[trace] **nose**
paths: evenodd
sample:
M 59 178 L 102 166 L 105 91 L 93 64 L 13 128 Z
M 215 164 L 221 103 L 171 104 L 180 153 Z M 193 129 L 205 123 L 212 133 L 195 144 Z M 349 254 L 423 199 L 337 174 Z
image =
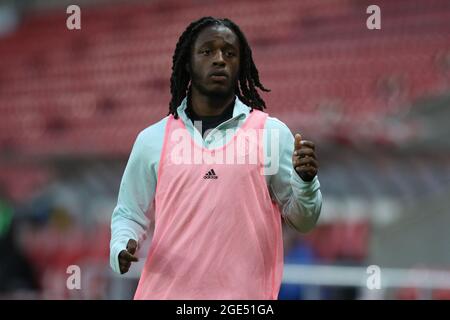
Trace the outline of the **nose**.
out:
M 214 57 L 213 64 L 215 66 L 225 66 L 225 60 L 223 58 L 223 54 L 221 50 L 217 50 L 217 55 L 216 53 Z

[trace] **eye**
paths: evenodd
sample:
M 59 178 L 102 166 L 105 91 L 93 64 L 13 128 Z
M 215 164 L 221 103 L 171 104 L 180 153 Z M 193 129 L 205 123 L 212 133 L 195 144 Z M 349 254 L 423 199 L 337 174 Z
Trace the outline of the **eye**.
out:
M 200 53 L 204 55 L 209 55 L 211 52 L 211 50 L 207 49 L 202 49 Z
M 226 54 L 227 56 L 232 57 L 236 55 L 234 51 L 227 51 Z

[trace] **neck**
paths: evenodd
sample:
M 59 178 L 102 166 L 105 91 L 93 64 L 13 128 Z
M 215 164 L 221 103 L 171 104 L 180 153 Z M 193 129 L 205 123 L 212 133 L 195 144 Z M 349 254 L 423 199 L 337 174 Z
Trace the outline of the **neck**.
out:
M 192 86 L 191 101 L 191 106 L 195 113 L 199 116 L 217 116 L 222 114 L 227 107 L 231 104 L 234 99 L 234 93 L 226 97 L 220 97 L 208 96 L 204 95 L 199 92 Z

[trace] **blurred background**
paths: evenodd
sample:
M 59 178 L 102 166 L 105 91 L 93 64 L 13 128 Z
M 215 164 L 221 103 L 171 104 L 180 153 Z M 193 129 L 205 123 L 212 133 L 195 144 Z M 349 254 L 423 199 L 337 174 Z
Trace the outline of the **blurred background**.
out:
M 167 115 L 172 55 L 178 38 L 190 22 L 206 15 L 230 18 L 239 25 L 249 40 L 262 83 L 273 91 L 262 95 L 268 106 L 267 112 L 285 122 L 291 129 L 316 143 L 321 166 L 319 174 L 324 198 L 323 211 L 317 228 L 305 236 L 285 227 L 284 234 L 286 267 L 279 299 L 449 299 L 450 292 L 450 0 L 280 0 L 276 1 L 260 0 L 79 1 L 49 0 L 0 0 L 0 298 L 25 299 L 130 299 L 133 295 L 142 265 L 136 264 L 125 277 L 113 274 L 109 266 L 110 218 L 116 203 L 120 180 L 135 138 L 140 131 Z M 81 30 L 68 30 L 66 7 L 75 3 L 81 7 Z M 374 3 L 381 8 L 381 30 L 368 30 L 366 8 Z M 371 290 L 366 286 L 368 265 L 377 265 L 381 271 L 381 290 Z M 78 265 L 81 269 L 81 290 L 67 290 L 68 265 Z

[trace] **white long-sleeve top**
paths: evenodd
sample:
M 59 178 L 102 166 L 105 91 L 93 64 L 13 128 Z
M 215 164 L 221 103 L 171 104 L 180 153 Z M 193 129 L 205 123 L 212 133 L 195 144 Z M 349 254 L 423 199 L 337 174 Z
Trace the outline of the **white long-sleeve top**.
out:
M 158 174 L 158 168 L 167 120 L 167 117 L 141 131 L 138 135 L 134 144 L 121 181 L 117 204 L 112 214 L 110 252 L 110 265 L 115 272 L 120 273 L 118 259 L 119 253 L 125 249 L 130 238 L 139 242 L 144 238 L 154 217 L 150 213 L 155 194 Z M 289 128 L 281 121 L 276 118 L 268 116 L 263 134 L 265 163 L 264 172 L 268 189 L 271 196 L 278 204 L 283 217 L 287 224 L 300 232 L 307 232 L 314 227 L 320 215 L 322 204 L 322 198 L 318 176 L 309 182 L 303 181 L 294 169 L 292 162 L 292 156 L 294 149 L 294 137 Z M 249 115 L 250 109 L 236 97 L 232 118 L 225 121 L 208 133 L 204 139 L 186 114 L 186 97 L 177 109 L 179 116 L 194 139 L 206 148 L 213 149 L 227 143 L 230 136 L 224 134 L 225 130 L 236 130 Z

